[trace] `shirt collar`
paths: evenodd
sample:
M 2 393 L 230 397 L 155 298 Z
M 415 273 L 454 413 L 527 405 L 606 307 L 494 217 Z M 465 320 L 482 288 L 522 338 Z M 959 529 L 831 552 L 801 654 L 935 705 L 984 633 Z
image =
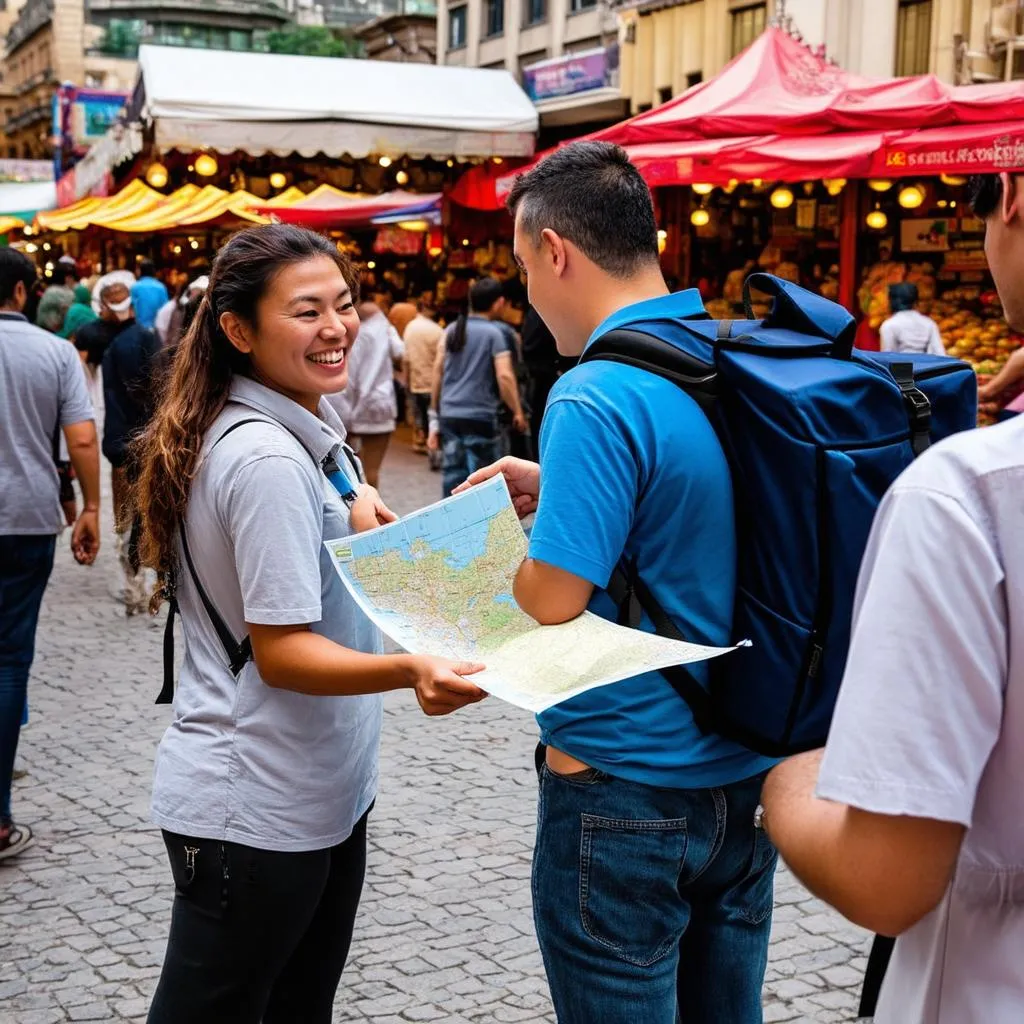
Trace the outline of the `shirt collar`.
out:
M 12 311 L 0 311 L 0 320 L 7 320 L 28 322 L 27 318 L 23 313 Z
M 626 306 L 612 314 L 602 322 L 588 341 L 588 347 L 598 338 L 613 330 L 625 327 L 638 322 L 657 319 L 676 319 L 704 314 L 705 310 L 698 289 L 688 289 L 674 293 L 646 300 Z
M 343 443 L 346 433 L 341 420 L 325 399 L 321 398 L 316 416 L 291 399 L 250 378 L 236 375 L 231 384 L 229 400 L 249 407 L 270 417 L 292 432 L 320 463 L 330 455 L 335 454 Z

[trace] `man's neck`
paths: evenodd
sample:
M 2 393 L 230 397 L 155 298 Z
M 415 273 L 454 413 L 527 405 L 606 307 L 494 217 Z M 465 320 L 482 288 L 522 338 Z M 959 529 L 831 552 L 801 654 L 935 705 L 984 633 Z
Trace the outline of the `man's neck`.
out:
M 0 313 L 13 314 L 23 314 L 23 308 L 14 303 L 5 303 L 0 305 Z
M 629 306 L 652 299 L 663 297 L 671 293 L 659 268 L 655 267 L 625 280 L 608 277 L 601 283 L 601 287 L 591 289 L 591 294 L 598 296 L 588 310 L 588 322 L 585 326 L 588 340 L 601 324 L 613 314 Z

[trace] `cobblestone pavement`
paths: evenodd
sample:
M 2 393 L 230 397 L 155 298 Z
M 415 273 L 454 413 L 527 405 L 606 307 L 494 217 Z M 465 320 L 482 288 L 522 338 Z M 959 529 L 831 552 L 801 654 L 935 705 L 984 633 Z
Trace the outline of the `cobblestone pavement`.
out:
M 37 830 L 35 847 L 0 868 L 0 1024 L 55 1024 L 66 1021 L 142 1021 L 162 961 L 172 891 L 161 838 L 146 821 L 153 754 L 169 709 L 153 706 L 161 669 L 162 621 L 126 620 L 114 599 L 118 569 L 110 537 L 91 571 L 74 565 L 64 536 L 44 606 L 30 691 L 31 723 L 22 734 L 20 761 L 30 774 L 15 785 L 15 813 Z M 382 756 L 383 783 L 371 827 L 371 859 L 352 954 L 336 1004 L 335 1021 L 438 1022 L 554 1022 L 532 927 L 529 882 L 535 795 L 532 756 L 536 733 L 530 716 L 495 700 L 442 720 L 426 720 L 408 694 L 388 697 Z M 853 1019 L 868 939 L 813 899 L 781 872 L 765 1002 L 766 1021 L 839 1022 Z M 440 480 L 403 444 L 395 443 L 383 471 L 382 492 L 398 511 L 409 511 L 439 496 Z

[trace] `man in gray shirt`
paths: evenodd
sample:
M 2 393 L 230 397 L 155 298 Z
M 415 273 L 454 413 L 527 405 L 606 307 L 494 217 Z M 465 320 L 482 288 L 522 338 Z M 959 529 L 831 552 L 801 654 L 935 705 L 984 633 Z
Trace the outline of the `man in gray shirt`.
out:
M 73 525 L 71 548 L 79 564 L 92 565 L 99 549 L 99 450 L 93 411 L 78 353 L 72 344 L 30 324 L 22 313 L 37 270 L 28 257 L 7 247 L 0 249 L 0 607 L 0 861 L 21 852 L 33 839 L 30 827 L 13 822 L 10 804 L 12 771 L 26 699 L 28 677 L 34 655 L 35 635 L 42 598 L 53 564 L 56 540 L 66 520 Z M 72 500 L 62 513 L 60 479 L 56 462 L 61 431 L 82 490 L 84 508 L 76 518 Z

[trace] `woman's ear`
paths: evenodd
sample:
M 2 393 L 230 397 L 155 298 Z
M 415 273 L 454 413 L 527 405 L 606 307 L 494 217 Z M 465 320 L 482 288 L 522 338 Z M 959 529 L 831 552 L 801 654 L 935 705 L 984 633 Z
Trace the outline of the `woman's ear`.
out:
M 225 312 L 219 318 L 220 327 L 232 345 L 239 351 L 245 354 L 251 354 L 252 347 L 249 337 L 248 325 L 239 317 L 235 313 Z

